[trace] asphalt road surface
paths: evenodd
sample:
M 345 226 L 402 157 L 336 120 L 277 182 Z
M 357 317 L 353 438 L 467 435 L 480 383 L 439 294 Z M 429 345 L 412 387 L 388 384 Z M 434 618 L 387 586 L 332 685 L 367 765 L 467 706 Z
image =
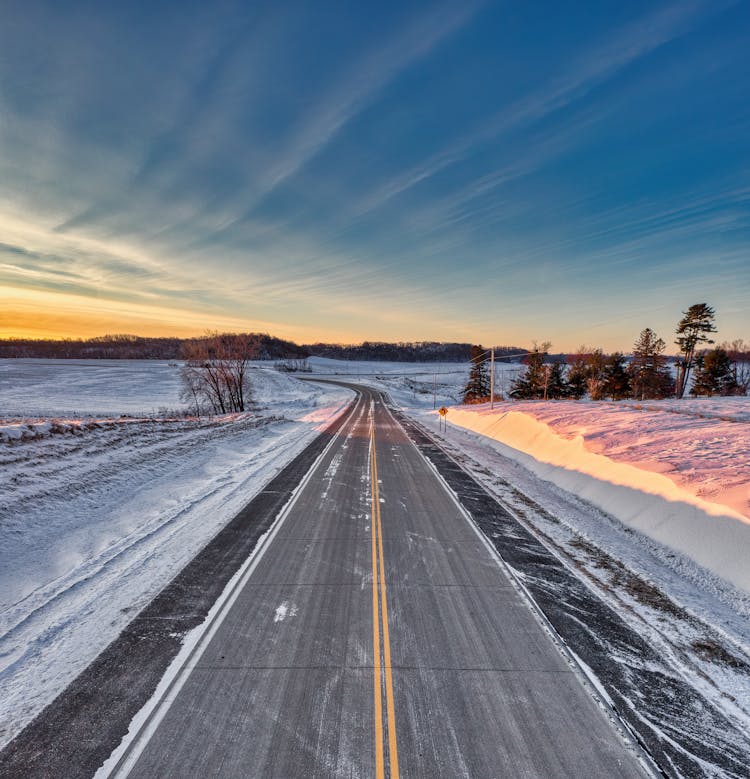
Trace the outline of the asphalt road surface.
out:
M 606 711 L 588 690 L 454 499 L 374 391 L 363 389 L 354 414 L 329 446 L 245 574 L 245 579 L 145 724 L 114 767 L 113 774 L 137 777 L 545 777 L 644 777 L 646 773 L 634 750 L 625 744 Z

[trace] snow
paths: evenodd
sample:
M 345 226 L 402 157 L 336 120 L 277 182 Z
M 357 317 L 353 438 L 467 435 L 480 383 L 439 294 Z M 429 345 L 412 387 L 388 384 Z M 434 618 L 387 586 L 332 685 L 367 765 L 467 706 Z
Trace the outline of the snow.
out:
M 255 406 L 249 413 L 200 420 L 152 415 L 157 404 L 173 409 L 179 406 L 179 386 L 171 380 L 178 372 L 166 363 L 103 364 L 46 361 L 1 361 L 0 405 L 6 417 L 0 424 L 5 436 L 0 441 L 0 696 L 0 745 L 13 736 L 91 661 L 186 563 L 280 470 L 347 406 L 352 393 L 339 387 L 305 383 L 263 366 L 252 370 Z M 19 382 L 30 388 L 25 395 L 37 418 L 28 419 Z M 35 431 L 22 437 L 8 432 L 22 429 Z M 106 418 L 103 411 L 133 416 Z M 40 394 L 57 385 L 53 398 Z M 38 417 L 40 410 L 56 419 Z M 77 419 L 64 418 L 75 409 Z
M 298 610 L 296 605 L 288 601 L 284 601 L 276 608 L 274 616 L 274 623 L 284 621 L 288 616 L 292 617 L 297 616 Z
M 610 405 L 568 402 L 528 403 L 503 403 L 491 411 L 488 405 L 450 408 L 449 422 L 487 438 L 505 455 L 514 458 L 538 476 L 580 496 L 636 530 L 682 554 L 746 592 L 750 593 L 750 569 L 747 565 L 747 554 L 750 549 L 750 513 L 748 509 L 748 463 L 750 459 L 750 440 L 747 423 L 697 419 L 687 414 L 671 414 Z M 719 483 L 711 492 L 725 499 L 723 503 L 708 501 L 699 495 L 707 483 Z
M 83 416 L 115 417 L 122 415 L 153 416 L 161 410 L 175 410 L 181 408 L 179 364 L 159 361 L 141 360 L 63 360 L 41 359 L 0 359 L 0 417 L 73 417 Z

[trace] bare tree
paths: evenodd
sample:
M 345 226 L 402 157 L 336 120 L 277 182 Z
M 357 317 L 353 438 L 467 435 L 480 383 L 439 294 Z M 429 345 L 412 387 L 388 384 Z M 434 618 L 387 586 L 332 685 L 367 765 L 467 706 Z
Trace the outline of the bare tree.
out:
M 724 349 L 728 354 L 732 362 L 733 368 L 734 380 L 737 386 L 739 394 L 747 395 L 750 388 L 750 343 L 746 343 L 743 339 L 736 339 L 730 342 L 726 341 L 720 344 L 720 348 Z
M 182 354 L 185 361 L 181 374 L 183 386 L 181 398 L 198 414 L 205 412 L 221 414 L 246 411 L 250 401 L 250 387 L 248 373 L 249 361 L 258 356 L 258 343 L 250 335 L 208 332 L 205 337 L 187 342 L 183 345 Z

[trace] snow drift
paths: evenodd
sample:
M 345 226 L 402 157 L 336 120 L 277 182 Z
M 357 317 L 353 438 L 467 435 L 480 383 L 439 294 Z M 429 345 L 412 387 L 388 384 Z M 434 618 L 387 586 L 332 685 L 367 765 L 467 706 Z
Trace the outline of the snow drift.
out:
M 583 434 L 567 439 L 556 434 L 548 424 L 527 413 L 511 410 L 505 404 L 500 410 L 490 411 L 488 406 L 450 408 L 449 419 L 453 424 L 491 439 L 501 453 L 514 459 L 539 476 L 568 491 L 578 494 L 634 529 L 684 555 L 745 592 L 750 592 L 750 568 L 747 564 L 747 554 L 750 549 L 750 517 L 734 508 L 702 499 L 664 475 L 589 450 Z

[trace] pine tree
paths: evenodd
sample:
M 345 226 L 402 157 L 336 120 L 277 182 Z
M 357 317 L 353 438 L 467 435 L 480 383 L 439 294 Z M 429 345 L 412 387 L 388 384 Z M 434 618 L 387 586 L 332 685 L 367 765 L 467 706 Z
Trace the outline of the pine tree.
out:
M 606 366 L 607 358 L 601 349 L 595 349 L 588 356 L 586 360 L 586 377 L 587 387 L 589 395 L 592 400 L 602 400 L 606 394 L 605 379 L 606 381 Z
M 486 352 L 481 346 L 471 346 L 471 359 L 472 365 L 467 383 L 464 389 L 463 398 L 463 403 L 475 403 L 482 402 L 489 399 L 490 395 L 490 380 Z
M 649 328 L 645 328 L 640 334 L 638 341 L 634 344 L 632 360 L 628 368 L 634 398 L 642 400 L 667 397 L 674 392 L 674 382 L 663 352 L 666 346 L 664 341 L 660 338 Z
M 717 332 L 714 326 L 715 310 L 705 303 L 691 305 L 687 312 L 683 312 L 683 317 L 678 324 L 676 331 L 677 337 L 675 343 L 679 346 L 682 357 L 679 363 L 675 394 L 677 398 L 682 398 L 687 388 L 691 371 L 695 363 L 695 351 L 698 344 L 703 343 L 713 344 L 715 342 L 708 338 L 709 334 Z
M 568 393 L 568 386 L 564 372 L 564 364 L 561 360 L 556 360 L 552 363 L 545 366 L 547 372 L 546 391 L 545 393 L 546 399 L 558 399 L 567 397 Z
M 696 361 L 697 367 L 692 392 L 695 396 L 729 395 L 736 394 L 738 387 L 734 374 L 732 360 L 724 349 L 718 347 L 700 356 Z
M 628 397 L 631 393 L 630 381 L 626 367 L 626 360 L 622 353 L 616 352 L 607 357 L 604 365 L 602 394 L 609 397 L 614 401 L 623 399 Z
M 588 388 L 587 381 L 588 377 L 587 360 L 589 348 L 585 346 L 581 346 L 578 353 L 568 358 L 569 365 L 566 378 L 567 386 L 567 396 L 576 399 L 580 399 L 584 397 Z
M 542 399 L 545 395 L 545 388 L 548 383 L 549 375 L 544 364 L 544 357 L 551 344 L 545 343 L 538 348 L 535 343 L 534 349 L 523 358 L 526 365 L 526 371 L 517 377 L 511 388 L 510 396 L 515 399 Z

